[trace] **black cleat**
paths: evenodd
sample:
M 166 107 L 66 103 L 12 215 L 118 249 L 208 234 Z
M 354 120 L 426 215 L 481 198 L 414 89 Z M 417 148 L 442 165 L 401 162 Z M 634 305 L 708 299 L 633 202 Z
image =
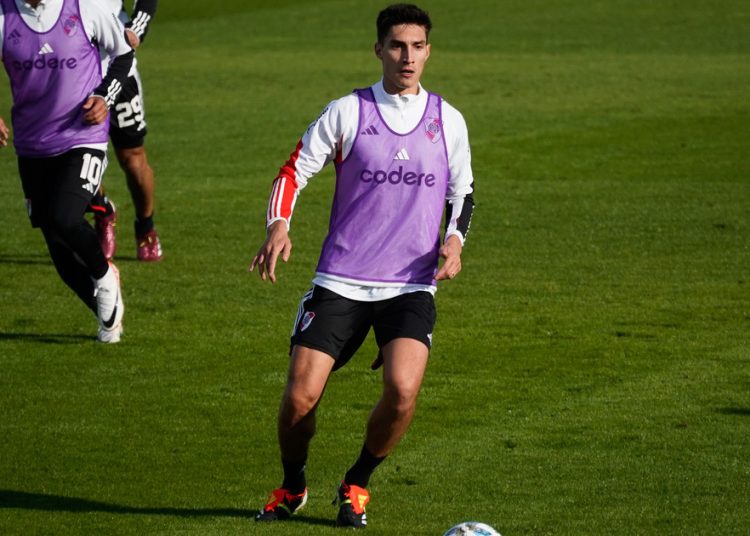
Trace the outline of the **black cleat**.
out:
M 294 495 L 290 493 L 286 489 L 281 488 L 274 490 L 266 505 L 259 511 L 255 518 L 256 521 L 271 521 L 284 520 L 288 519 L 305 505 L 307 501 L 308 494 L 306 489 L 300 494 Z
M 338 488 L 336 498 L 333 503 L 334 505 L 338 504 L 339 510 L 336 521 L 336 527 L 342 527 L 365 528 L 367 523 L 365 508 L 370 499 L 369 492 L 363 488 L 342 482 Z

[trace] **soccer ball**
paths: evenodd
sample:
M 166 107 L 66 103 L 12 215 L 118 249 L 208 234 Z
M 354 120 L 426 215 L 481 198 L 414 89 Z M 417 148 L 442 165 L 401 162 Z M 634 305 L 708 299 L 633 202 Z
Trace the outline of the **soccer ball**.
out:
M 443 536 L 501 536 L 500 533 L 488 525 L 480 522 L 468 521 L 459 524 L 449 529 Z

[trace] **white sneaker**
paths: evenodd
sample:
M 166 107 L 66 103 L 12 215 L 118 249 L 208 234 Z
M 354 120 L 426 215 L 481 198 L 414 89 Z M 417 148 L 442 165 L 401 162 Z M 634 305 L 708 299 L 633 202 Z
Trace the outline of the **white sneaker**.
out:
M 119 272 L 113 263 L 109 261 L 109 268 L 106 274 L 100 279 L 94 281 L 94 294 L 97 305 L 97 317 L 99 325 L 97 340 L 104 343 L 118 343 L 123 331 L 122 322 L 124 311 L 124 305 L 120 285 Z

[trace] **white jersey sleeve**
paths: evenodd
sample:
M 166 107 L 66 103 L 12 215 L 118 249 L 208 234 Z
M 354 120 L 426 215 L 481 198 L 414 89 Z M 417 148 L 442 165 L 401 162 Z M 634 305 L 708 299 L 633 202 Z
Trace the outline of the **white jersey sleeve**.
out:
M 102 72 L 106 73 L 112 59 L 133 51 L 125 38 L 123 25 L 118 16 L 97 0 L 80 0 L 80 8 L 84 27 L 90 40 L 98 44 L 102 65 Z
M 285 163 L 279 170 L 269 202 L 266 220 L 268 225 L 283 219 L 289 227 L 298 192 L 306 186 L 308 182 L 329 163 L 344 158 L 351 146 L 357 126 L 359 104 L 356 95 L 352 94 L 333 101 L 326 106 L 317 119 L 310 124 Z

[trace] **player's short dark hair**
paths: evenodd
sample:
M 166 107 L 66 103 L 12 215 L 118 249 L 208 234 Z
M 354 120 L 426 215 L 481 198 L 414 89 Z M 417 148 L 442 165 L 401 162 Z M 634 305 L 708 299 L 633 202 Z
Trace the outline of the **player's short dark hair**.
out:
M 382 10 L 377 17 L 377 36 L 378 42 L 382 44 L 386 36 L 394 25 L 413 24 L 424 27 L 426 35 L 428 39 L 432 24 L 428 13 L 413 4 L 394 4 Z

